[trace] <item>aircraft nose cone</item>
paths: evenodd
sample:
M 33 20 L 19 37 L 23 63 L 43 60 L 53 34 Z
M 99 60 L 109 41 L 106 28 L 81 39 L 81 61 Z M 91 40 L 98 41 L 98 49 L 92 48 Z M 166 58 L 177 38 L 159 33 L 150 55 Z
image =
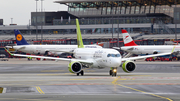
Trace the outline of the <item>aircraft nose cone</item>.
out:
M 114 67 L 119 67 L 121 64 L 121 59 L 120 58 L 116 58 L 112 60 L 112 63 Z

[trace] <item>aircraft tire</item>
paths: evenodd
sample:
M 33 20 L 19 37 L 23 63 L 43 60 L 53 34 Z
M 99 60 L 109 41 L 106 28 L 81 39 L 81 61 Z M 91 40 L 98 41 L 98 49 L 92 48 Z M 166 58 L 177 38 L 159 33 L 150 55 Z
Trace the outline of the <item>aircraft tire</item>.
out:
M 118 75 L 116 74 L 118 73 L 114 73 L 114 76 Z
M 112 75 L 112 70 L 110 70 L 109 73 L 109 75 Z
M 115 76 L 116 78 L 117 73 L 112 73 L 112 77 Z
M 80 73 L 81 73 L 81 77 L 82 76 L 84 75 L 84 71 L 82 69 Z
M 77 76 L 79 76 L 79 73 L 77 73 Z

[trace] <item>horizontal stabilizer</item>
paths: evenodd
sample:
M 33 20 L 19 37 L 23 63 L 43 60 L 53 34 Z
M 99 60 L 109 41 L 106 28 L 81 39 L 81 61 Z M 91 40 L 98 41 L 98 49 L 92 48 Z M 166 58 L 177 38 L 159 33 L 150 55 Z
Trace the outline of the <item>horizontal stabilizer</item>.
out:
M 67 51 L 55 50 L 47 50 L 45 51 L 53 52 L 57 52 L 68 53 L 73 54 L 74 53 L 72 49 L 72 51 Z
M 121 47 L 121 50 L 127 51 L 128 50 L 133 50 L 135 48 L 131 47 Z
M 120 50 L 120 48 L 118 47 L 111 47 L 114 49 Z

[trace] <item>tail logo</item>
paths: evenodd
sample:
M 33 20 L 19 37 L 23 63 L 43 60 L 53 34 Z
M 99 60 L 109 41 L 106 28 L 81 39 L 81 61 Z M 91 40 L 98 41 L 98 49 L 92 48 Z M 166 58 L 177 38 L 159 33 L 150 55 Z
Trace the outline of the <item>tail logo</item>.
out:
M 125 37 L 125 39 L 129 37 L 129 35 Z
M 16 37 L 17 40 L 20 41 L 22 40 L 22 35 L 20 34 L 19 33 Z

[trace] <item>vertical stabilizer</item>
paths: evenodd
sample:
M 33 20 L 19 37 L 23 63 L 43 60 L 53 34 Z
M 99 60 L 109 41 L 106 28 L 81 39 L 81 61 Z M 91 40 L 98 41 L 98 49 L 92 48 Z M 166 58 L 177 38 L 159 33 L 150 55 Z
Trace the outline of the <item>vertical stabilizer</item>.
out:
M 133 40 L 129 34 L 126 30 L 123 29 L 121 30 L 122 32 L 124 44 L 124 46 L 137 46 L 137 45 Z
M 76 19 L 76 28 L 77 36 L 77 40 L 78 48 L 84 48 L 83 42 L 81 34 L 81 32 L 78 19 Z
M 17 45 L 29 45 L 20 32 L 20 31 L 15 29 L 14 31 Z

